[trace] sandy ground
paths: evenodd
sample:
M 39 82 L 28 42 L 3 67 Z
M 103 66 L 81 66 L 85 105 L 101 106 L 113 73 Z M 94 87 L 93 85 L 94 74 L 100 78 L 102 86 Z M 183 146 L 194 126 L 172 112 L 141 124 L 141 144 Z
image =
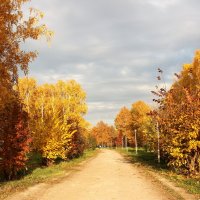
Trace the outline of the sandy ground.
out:
M 108 150 L 102 150 L 97 157 L 93 159 L 80 168 L 75 172 L 74 172 L 61 182 L 54 184 L 50 186 L 43 184 L 38 185 L 20 194 L 15 195 L 8 200 L 78 200 L 170 200 L 170 197 L 168 197 L 166 192 L 156 183 L 145 175 L 141 170 L 127 162 L 121 155 L 114 151 Z

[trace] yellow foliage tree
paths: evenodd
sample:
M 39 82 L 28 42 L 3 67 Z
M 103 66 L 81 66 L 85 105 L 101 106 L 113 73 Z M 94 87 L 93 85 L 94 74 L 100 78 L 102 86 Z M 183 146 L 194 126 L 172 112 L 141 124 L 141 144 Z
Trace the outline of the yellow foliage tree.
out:
M 195 174 L 200 172 L 200 108 L 200 51 L 197 51 L 194 60 L 192 64 L 188 64 L 184 65 L 180 75 L 176 74 L 178 79 L 174 83 L 168 92 L 161 88 L 158 92 L 153 93 L 158 95 L 160 99 L 154 100 L 159 103 L 159 110 L 155 112 L 160 125 L 161 137 L 161 145 L 163 157 L 167 160 L 169 165 L 174 167 L 177 170 L 187 174 Z
M 76 81 L 72 80 L 67 82 L 59 81 L 54 85 L 52 84 L 46 84 L 38 86 L 34 79 L 29 79 L 25 78 L 19 80 L 19 89 L 21 98 L 26 106 L 26 110 L 29 112 L 29 125 L 31 132 L 33 140 L 32 146 L 33 150 L 39 151 L 46 160 L 48 164 L 58 158 L 64 159 L 78 156 L 83 153 L 84 145 L 83 133 L 87 128 L 87 124 L 83 117 L 83 116 L 87 111 L 87 107 L 85 101 L 86 95 L 82 88 Z M 27 92 L 27 87 L 28 88 L 28 95 Z
M 129 109 L 125 107 L 122 107 L 117 115 L 115 119 L 115 126 L 118 131 L 119 135 L 121 135 L 122 139 L 123 146 L 127 146 L 126 145 L 125 143 L 127 143 L 126 140 L 128 137 L 129 143 L 133 143 L 134 140 L 133 135 L 133 131 L 131 126 L 132 124 L 132 118 L 131 113 Z
M 150 138 L 149 139 L 150 134 L 150 130 L 152 130 L 151 126 L 153 126 L 151 122 L 151 118 L 148 115 L 148 114 L 151 110 L 151 109 L 145 102 L 141 101 L 138 101 L 134 103 L 133 102 L 131 110 L 132 122 L 132 129 L 137 131 L 138 145 L 141 146 L 149 146 L 150 144 L 148 143 Z
M 94 126 L 91 130 L 91 134 L 96 138 L 96 142 L 98 146 L 105 147 L 109 147 L 107 146 L 111 147 L 115 146 L 116 132 L 113 126 L 109 126 L 109 125 L 102 121 L 99 122 L 95 125 L 97 126 Z

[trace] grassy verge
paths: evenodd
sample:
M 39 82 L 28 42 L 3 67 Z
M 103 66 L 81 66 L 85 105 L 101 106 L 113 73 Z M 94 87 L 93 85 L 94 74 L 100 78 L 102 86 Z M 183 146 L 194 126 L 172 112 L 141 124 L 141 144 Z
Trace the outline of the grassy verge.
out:
M 187 190 L 189 193 L 194 194 L 199 198 L 200 198 L 200 177 L 193 178 L 189 177 L 186 177 L 182 175 L 177 174 L 168 168 L 166 164 L 161 162 L 160 164 L 157 163 L 157 159 L 155 155 L 151 152 L 147 152 L 142 149 L 140 149 L 138 150 L 138 154 L 136 154 L 134 149 L 133 148 L 129 148 L 128 151 L 125 149 L 118 149 L 117 151 L 122 154 L 127 158 L 133 163 L 137 163 L 142 165 L 147 168 L 152 170 L 162 175 L 169 180 L 170 180 L 176 184 L 176 185 L 181 187 Z
M 62 162 L 58 164 L 50 166 L 50 167 L 39 167 L 35 169 L 29 174 L 23 177 L 22 179 L 13 181 L 3 182 L 0 183 L 0 199 L 4 199 L 9 195 L 10 195 L 15 192 L 24 190 L 25 189 L 38 183 L 42 183 L 50 181 L 56 178 L 58 178 L 58 179 L 62 177 L 76 166 L 82 162 L 86 160 L 95 156 L 98 152 L 98 150 L 91 151 L 93 150 L 88 150 L 80 157 L 67 162 Z

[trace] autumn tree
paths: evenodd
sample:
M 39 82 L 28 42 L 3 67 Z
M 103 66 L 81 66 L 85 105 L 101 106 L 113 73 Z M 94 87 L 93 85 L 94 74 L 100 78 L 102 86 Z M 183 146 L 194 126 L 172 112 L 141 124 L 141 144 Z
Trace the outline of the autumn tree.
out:
M 25 169 L 25 163 L 27 159 L 26 155 L 29 150 L 29 144 L 31 141 L 27 124 L 27 113 L 23 112 L 21 107 L 21 104 L 15 96 L 13 96 L 13 98 L 8 100 L 10 101 L 5 104 L 5 109 L 1 109 L 0 112 L 1 119 L 0 124 L 1 129 L 0 130 L 1 135 L 0 136 L 0 140 L 4 142 L 3 143 L 1 154 L 1 157 L 3 161 L 1 167 L 1 173 L 5 178 L 10 180 L 11 179 L 15 177 L 16 177 L 18 171 L 22 170 L 20 169 Z
M 200 82 L 200 51 L 197 51 L 194 60 L 192 64 L 183 65 L 183 69 L 180 74 L 176 74 L 177 80 L 173 84 L 169 91 L 167 91 L 163 88 L 157 89 L 159 90 L 152 92 L 158 97 L 154 99 L 159 105 L 159 109 L 154 112 L 156 118 L 159 123 L 160 130 L 161 134 L 161 146 L 163 154 L 162 156 L 166 159 L 169 165 L 173 167 L 178 171 L 188 174 L 195 174 L 200 172 L 200 153 L 200 133 L 199 129 L 200 125 L 200 92 L 199 88 Z M 161 70 L 158 71 L 162 74 Z
M 21 46 L 27 39 L 32 39 L 37 40 L 40 36 L 45 35 L 49 38 L 53 32 L 48 31 L 46 25 L 38 25 L 39 20 L 43 17 L 43 14 L 37 10 L 31 8 L 30 11 L 29 17 L 26 21 L 22 9 L 22 5 L 30 0 L 7 0 L 1 2 L 0 11 L 1 15 L 0 20 L 0 28 L 1 32 L 0 41 L 0 53 L 1 57 L 0 62 L 0 68 L 4 76 L 1 78 L 10 77 L 11 82 L 17 82 L 18 74 L 18 70 L 21 69 L 26 75 L 28 72 L 28 66 L 31 61 L 37 56 L 37 52 L 33 51 L 28 52 L 23 50 Z
M 96 139 L 97 145 L 100 146 L 105 147 L 109 147 L 107 146 L 111 147 L 115 146 L 116 133 L 114 127 L 109 125 L 102 121 L 99 122 L 92 128 L 91 133 Z
M 117 138 L 118 134 L 117 136 L 117 131 L 114 126 L 111 125 L 110 128 L 110 145 L 109 146 L 113 147 L 117 147 Z
M 149 137 L 152 130 L 151 126 L 153 126 L 152 122 L 151 124 L 151 119 L 148 115 L 148 114 L 151 110 L 151 108 L 145 102 L 141 101 L 136 101 L 138 102 L 133 103 L 130 111 L 131 113 L 132 122 L 131 123 L 132 128 L 133 132 L 135 129 L 137 133 L 138 145 L 143 147 L 146 146 L 146 147 L 149 146 L 148 141 L 149 141 Z
M 86 149 L 90 149 L 94 150 L 97 146 L 97 142 L 96 137 L 92 134 L 92 130 L 89 130 L 85 133 L 87 133 L 85 136 L 85 145 Z
M 24 168 L 24 163 L 26 159 L 26 153 L 28 150 L 27 146 L 29 139 L 26 119 L 26 115 L 22 109 L 23 106 L 20 101 L 18 93 L 13 90 L 13 86 L 17 84 L 18 80 L 18 71 L 21 70 L 26 74 L 28 73 L 28 66 L 31 61 L 33 61 L 37 54 L 37 52 L 31 51 L 26 51 L 22 49 L 22 43 L 26 42 L 27 39 L 32 39 L 36 40 L 43 35 L 49 36 L 52 34 L 47 29 L 45 25 L 38 25 L 39 21 L 42 17 L 41 13 L 31 8 L 29 18 L 25 19 L 21 6 L 29 0 L 7 0 L 5 1 L 1 1 L 0 11 L 1 15 L 0 20 L 0 87 L 0 119 L 1 123 L 0 136 L 0 140 L 3 141 L 2 150 L 0 157 L 3 158 L 3 163 L 1 166 L 1 171 L 4 171 L 6 178 L 10 179 L 14 177 L 18 171 Z
M 68 124 L 70 124 L 70 131 L 73 132 L 71 143 L 71 147 L 69 151 L 67 157 L 72 158 L 77 157 L 83 154 L 84 148 L 84 140 L 83 136 L 84 131 L 86 131 L 88 123 L 86 121 L 83 117 L 87 112 L 86 98 L 86 94 L 84 90 L 82 88 L 80 84 L 73 80 L 69 80 L 66 85 L 66 89 L 68 101 L 67 114 L 68 112 L 67 123 Z
M 132 118 L 131 113 L 129 109 L 125 107 L 123 107 L 119 112 L 116 117 L 115 120 L 115 126 L 118 132 L 119 137 L 118 138 L 118 143 L 120 143 L 120 137 L 122 140 L 122 146 L 127 146 L 127 137 L 130 143 L 133 143 L 133 139 L 132 126 L 131 128 L 132 122 Z
M 83 117 L 87 110 L 87 106 L 85 102 L 86 95 L 80 84 L 73 80 L 65 82 L 63 81 L 59 81 L 55 84 L 48 84 L 38 85 L 34 79 L 30 78 L 19 79 L 19 86 L 20 96 L 26 106 L 24 109 L 29 113 L 29 125 L 33 141 L 31 146 L 34 151 L 40 152 L 48 165 L 58 158 L 64 159 L 76 157 L 82 154 L 84 149 L 84 134 L 87 130 L 88 124 Z M 27 94 L 27 88 L 29 89 Z

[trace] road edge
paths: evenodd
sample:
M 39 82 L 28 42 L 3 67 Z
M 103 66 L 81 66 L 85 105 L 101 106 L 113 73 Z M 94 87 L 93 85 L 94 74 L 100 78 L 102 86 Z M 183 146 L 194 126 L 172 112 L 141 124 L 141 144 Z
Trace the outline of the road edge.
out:
M 142 163 L 136 162 L 138 163 L 132 163 L 132 161 L 130 157 L 126 157 L 128 156 L 123 152 L 121 151 L 117 151 L 117 149 L 114 149 L 116 152 L 123 156 L 123 158 L 130 162 L 131 165 L 139 170 L 141 170 L 147 176 L 152 179 L 153 179 L 157 186 L 158 186 L 163 190 L 164 190 L 170 194 L 170 197 L 174 199 L 175 200 L 199 200 L 199 198 L 194 195 L 189 193 L 183 188 L 175 185 L 175 183 L 167 179 L 159 173 L 158 174 L 155 170 L 151 169 L 147 166 L 146 166 Z

